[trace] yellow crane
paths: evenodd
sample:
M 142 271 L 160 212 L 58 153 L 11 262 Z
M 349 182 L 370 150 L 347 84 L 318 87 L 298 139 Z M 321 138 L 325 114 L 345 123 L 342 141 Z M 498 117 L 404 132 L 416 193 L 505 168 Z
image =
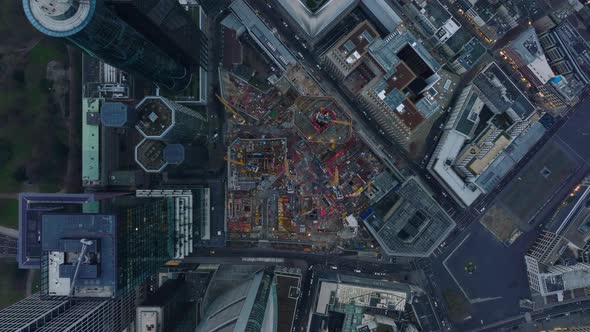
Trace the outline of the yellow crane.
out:
M 231 159 L 226 156 L 224 156 L 224 160 L 229 162 L 233 164 L 240 165 L 242 166 L 246 164 L 243 162 L 244 161 Z
M 216 93 L 216 98 L 223 104 L 225 108 L 229 110 L 233 115 L 234 119 L 236 120 L 238 124 L 242 125 L 245 123 L 245 119 L 236 111 L 233 108 L 227 101 L 218 95 Z
M 366 186 L 361 186 L 349 197 L 358 197 L 362 192 L 366 190 L 370 190 L 372 183 L 372 182 L 370 179 L 368 183 Z
M 340 120 L 334 119 L 330 121 L 332 122 L 331 123 L 339 124 L 343 125 L 352 126 L 352 122 Z
M 333 186 L 337 186 L 339 183 L 339 171 L 338 167 L 335 167 L 332 179 L 331 178 L 330 185 Z

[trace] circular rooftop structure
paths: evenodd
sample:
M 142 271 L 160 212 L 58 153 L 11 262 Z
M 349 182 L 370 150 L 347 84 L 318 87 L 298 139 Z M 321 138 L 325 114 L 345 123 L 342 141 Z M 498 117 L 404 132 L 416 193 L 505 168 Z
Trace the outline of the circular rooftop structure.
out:
M 185 149 L 183 145 L 181 144 L 170 144 L 165 147 L 163 154 L 164 154 L 164 160 L 168 163 L 173 165 L 177 165 L 182 163 L 184 161 L 185 157 Z
M 87 26 L 93 17 L 97 4 L 97 0 L 23 0 L 23 8 L 27 18 L 35 28 L 47 35 L 54 37 L 67 37 L 77 33 Z
M 104 126 L 109 127 L 120 128 L 125 126 L 134 121 L 134 117 L 132 113 L 132 108 L 125 104 L 120 102 L 106 102 L 101 106 L 100 116 L 101 122 Z

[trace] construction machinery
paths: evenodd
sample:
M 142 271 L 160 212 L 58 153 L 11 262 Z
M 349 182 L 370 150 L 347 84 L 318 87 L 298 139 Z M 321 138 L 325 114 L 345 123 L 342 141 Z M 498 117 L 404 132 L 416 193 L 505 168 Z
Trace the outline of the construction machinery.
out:
M 233 115 L 233 116 L 237 123 L 241 125 L 245 124 L 246 121 L 227 101 L 218 95 L 216 93 L 216 98 L 223 104 L 225 108 L 229 110 Z
M 369 180 L 366 186 L 360 186 L 357 190 L 356 188 L 355 192 L 347 196 L 347 198 L 351 198 L 358 197 L 362 192 L 366 190 L 370 190 L 370 189 L 372 185 L 372 181 L 370 180 Z
M 333 175 L 330 181 L 330 185 L 333 186 L 337 186 L 339 183 L 339 171 L 338 167 L 335 167 L 334 170 Z
M 331 123 L 344 125 L 351 126 L 352 126 L 352 122 L 340 120 L 334 119 L 330 121 Z
M 231 159 L 226 156 L 224 156 L 224 160 L 236 165 L 240 165 L 242 166 L 246 164 L 243 161 L 239 160 L 237 160 Z

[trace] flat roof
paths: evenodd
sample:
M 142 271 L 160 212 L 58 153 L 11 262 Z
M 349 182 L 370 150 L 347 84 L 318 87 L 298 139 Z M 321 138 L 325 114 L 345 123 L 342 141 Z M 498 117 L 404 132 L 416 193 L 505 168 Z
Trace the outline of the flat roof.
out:
M 41 249 L 41 244 L 39 239 L 41 235 L 41 227 L 42 217 L 45 213 L 61 211 L 68 206 L 76 206 L 80 211 L 82 205 L 96 200 L 95 194 L 83 194 L 19 193 L 19 236 L 17 260 L 19 264 L 19 268 L 28 269 L 36 269 L 40 268 Z
M 514 83 L 495 62 L 492 62 L 474 78 L 473 82 L 481 92 L 481 95 L 487 99 L 486 105 L 497 113 L 505 112 L 512 109 L 521 119 L 526 119 L 535 112 L 536 108 Z
M 83 185 L 91 185 L 100 181 L 100 141 L 99 124 L 89 119 L 99 117 L 100 105 L 103 100 L 94 98 L 83 98 L 82 103 L 83 110 L 82 123 L 82 179 Z
M 516 137 L 496 159 L 492 161 L 488 167 L 482 172 L 476 181 L 477 185 L 479 186 L 489 193 L 500 181 L 526 154 L 541 138 L 545 133 L 546 130 L 544 126 L 538 122 L 534 122 L 527 130 Z
M 394 31 L 403 21 L 399 16 L 388 3 L 384 0 L 361 0 L 362 5 L 371 13 L 380 25 L 384 28 L 390 33 Z
M 438 155 L 434 156 L 435 160 L 433 164 L 429 166 L 430 170 L 436 174 L 439 179 L 443 181 L 446 186 L 450 189 L 454 197 L 458 198 L 461 202 L 467 206 L 471 205 L 483 192 L 474 185 L 470 186 L 453 170 L 452 165 L 447 165 L 448 160 L 454 161 L 460 152 L 466 140 L 465 136 L 454 130 L 450 130 L 442 135 L 441 141 L 437 147 L 439 151 Z
M 115 215 L 105 214 L 69 214 L 46 214 L 42 216 L 42 225 L 41 244 L 43 253 L 52 263 L 41 267 L 47 272 L 42 274 L 49 280 L 41 282 L 48 284 L 47 295 L 67 296 L 70 291 L 70 285 L 74 276 L 77 259 L 68 258 L 70 253 L 80 253 L 82 249 L 82 238 L 93 243 L 88 246 L 86 252 L 88 259 L 81 264 L 76 278 L 73 296 L 78 297 L 115 297 L 117 288 L 116 243 L 116 228 L 117 219 Z
M 230 6 L 233 12 L 240 21 L 254 38 L 257 43 L 276 64 L 285 70 L 288 66 L 298 63 L 289 50 L 275 35 L 244 0 L 236 0 Z M 296 1 L 287 1 L 295 3 Z
M 368 214 L 363 221 L 382 248 L 388 255 L 411 257 L 428 257 L 434 250 L 447 236 L 455 226 L 454 222 L 415 178 L 411 177 L 398 189 L 390 192 L 377 203 L 372 205 Z
M 531 73 L 535 75 L 540 82 L 545 83 L 549 81 L 555 74 L 549 65 L 537 35 L 533 27 L 529 27 L 506 47 L 505 50 L 509 51 L 511 58 L 517 57 L 517 65 L 523 66 L 524 65 L 529 69 Z

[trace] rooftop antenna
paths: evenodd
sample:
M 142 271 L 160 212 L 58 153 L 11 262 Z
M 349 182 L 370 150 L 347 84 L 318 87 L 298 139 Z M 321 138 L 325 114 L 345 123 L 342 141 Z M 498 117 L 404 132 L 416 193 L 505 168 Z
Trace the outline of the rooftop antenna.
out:
M 87 247 L 92 245 L 95 243 L 91 240 L 88 240 L 84 238 L 83 237 L 80 241 L 81 245 L 82 243 L 82 248 L 80 253 L 74 274 L 73 279 L 72 277 L 71 285 L 69 293 L 69 296 L 72 297 L 73 295 L 75 284 L 81 263 L 87 249 Z

